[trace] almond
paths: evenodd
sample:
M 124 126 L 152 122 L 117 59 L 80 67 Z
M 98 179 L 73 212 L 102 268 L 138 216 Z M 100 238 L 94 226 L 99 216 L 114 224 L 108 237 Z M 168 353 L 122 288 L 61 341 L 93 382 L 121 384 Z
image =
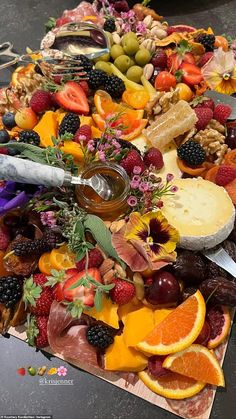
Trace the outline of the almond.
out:
M 112 259 L 108 258 L 106 259 L 105 259 L 99 269 L 101 275 L 103 276 L 113 268 L 115 263 Z

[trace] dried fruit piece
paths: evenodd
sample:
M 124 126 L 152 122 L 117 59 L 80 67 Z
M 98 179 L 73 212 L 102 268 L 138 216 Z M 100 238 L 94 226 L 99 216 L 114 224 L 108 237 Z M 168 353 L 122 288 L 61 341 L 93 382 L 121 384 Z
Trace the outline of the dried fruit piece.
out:
M 210 303 L 223 304 L 230 306 L 236 306 L 236 284 L 233 282 L 223 277 L 217 277 L 215 278 L 209 278 L 202 282 L 200 286 L 200 290 L 203 295 L 205 299 L 209 299 Z

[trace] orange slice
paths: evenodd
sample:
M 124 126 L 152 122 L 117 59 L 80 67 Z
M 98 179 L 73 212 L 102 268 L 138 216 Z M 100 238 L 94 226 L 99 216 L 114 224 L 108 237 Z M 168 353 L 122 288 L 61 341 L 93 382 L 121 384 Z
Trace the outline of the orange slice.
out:
M 225 386 L 223 371 L 216 358 L 214 354 L 205 347 L 201 345 L 193 344 L 188 348 L 182 351 L 175 354 L 169 356 L 164 360 L 163 367 L 169 369 L 173 372 L 175 372 L 194 379 L 201 382 L 210 384 L 218 386 Z
M 145 371 L 143 371 L 138 374 L 140 378 L 149 389 L 158 394 L 164 397 L 172 399 L 183 399 L 191 397 L 199 393 L 205 386 L 205 384 L 192 379 L 181 375 L 176 373 L 171 373 L 157 378 L 153 378 Z
M 49 261 L 53 269 L 62 270 L 70 269 L 75 267 L 75 257 L 74 253 L 70 252 L 67 246 L 68 245 L 64 245 L 60 247 L 52 250 L 50 256 Z
M 105 120 L 100 114 L 96 113 L 97 114 L 92 114 L 92 117 L 95 123 L 99 130 L 103 132 L 105 129 Z
M 40 258 L 38 264 L 40 272 L 46 275 L 51 275 L 51 271 L 53 268 L 53 267 L 50 262 L 50 260 L 51 252 L 45 252 L 47 253 L 43 253 Z
M 230 331 L 231 322 L 231 318 L 229 310 L 226 306 L 220 305 L 219 308 L 219 313 L 221 313 L 220 326 L 217 335 L 214 332 L 214 326 L 213 329 L 212 334 L 213 336 L 209 340 L 207 345 L 208 349 L 213 349 L 220 345 L 226 338 L 228 335 Z M 213 317 L 212 321 L 214 322 L 215 320 Z M 217 319 L 217 324 L 219 320 L 220 319 Z
M 94 103 L 96 107 L 97 112 L 104 118 L 107 114 L 115 113 L 120 111 L 122 107 L 118 104 L 112 101 L 112 99 L 110 95 L 106 92 L 102 90 L 98 90 L 94 96 Z
M 122 98 L 122 100 L 127 104 L 135 109 L 144 109 L 150 98 L 148 92 L 140 90 L 140 91 L 127 90 L 123 93 Z
M 187 299 L 175 309 L 160 323 L 148 334 L 144 340 L 138 343 L 137 348 L 146 353 L 161 355 L 166 355 L 180 351 L 191 345 L 197 338 L 203 326 L 205 319 L 206 307 L 204 299 L 199 290 Z

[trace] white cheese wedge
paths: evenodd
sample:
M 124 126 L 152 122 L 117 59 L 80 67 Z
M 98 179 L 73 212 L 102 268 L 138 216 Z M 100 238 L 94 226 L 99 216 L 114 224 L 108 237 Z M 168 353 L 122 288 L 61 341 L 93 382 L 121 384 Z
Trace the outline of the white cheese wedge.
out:
M 152 144 L 148 143 L 148 140 L 146 136 L 142 134 L 141 134 L 138 136 L 130 142 L 134 145 L 139 149 L 141 153 L 145 152 L 146 146 L 151 147 L 151 145 Z
M 167 173 L 168 174 L 169 173 L 173 174 L 175 179 L 180 178 L 181 178 L 182 174 L 182 173 L 178 166 L 177 161 L 177 148 L 174 142 L 171 142 L 164 148 L 163 153 L 164 166 L 161 170 L 157 172 L 158 176 L 162 177 L 163 181 L 165 181 Z
M 218 186 L 213 183 L 200 178 L 194 179 L 176 179 L 173 183 L 178 187 L 178 191 L 174 195 L 163 197 L 164 206 L 161 210 L 171 225 L 173 225 L 179 231 L 180 237 L 180 241 L 179 246 L 186 249 L 193 250 L 201 250 L 211 248 L 225 240 L 233 229 L 235 216 L 235 211 L 234 206 L 228 194 L 224 188 Z

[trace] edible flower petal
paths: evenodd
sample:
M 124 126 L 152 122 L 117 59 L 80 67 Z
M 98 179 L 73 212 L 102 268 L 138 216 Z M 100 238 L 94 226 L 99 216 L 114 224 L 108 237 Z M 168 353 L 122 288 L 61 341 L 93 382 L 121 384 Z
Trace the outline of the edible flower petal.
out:
M 202 68 L 202 73 L 208 85 L 211 89 L 215 90 L 220 93 L 228 94 L 230 95 L 236 92 L 236 61 L 232 50 L 224 52 L 222 48 L 218 48 L 214 53 L 214 57 Z

